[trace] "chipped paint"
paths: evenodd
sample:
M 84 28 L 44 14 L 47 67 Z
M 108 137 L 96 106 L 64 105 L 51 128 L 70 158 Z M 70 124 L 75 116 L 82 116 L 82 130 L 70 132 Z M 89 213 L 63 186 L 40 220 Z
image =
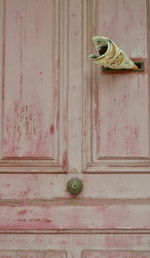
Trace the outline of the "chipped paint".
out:
M 106 0 L 98 1 L 85 0 L 55 1 L 28 0 L 24 1 L 16 0 L 6 0 L 7 7 L 4 13 L 6 16 L 6 64 L 3 70 L 5 72 L 3 108 L 3 155 L 8 159 L 3 159 L 1 164 L 0 185 L 1 210 L 0 215 L 0 256 L 21 257 L 53 257 L 92 258 L 98 257 L 145 258 L 149 257 L 150 251 L 149 243 L 150 213 L 149 200 L 150 196 L 149 185 L 149 164 L 145 157 L 149 156 L 145 145 L 148 141 L 147 74 L 134 75 L 111 75 L 107 76 L 101 73 L 100 69 L 87 61 L 87 54 L 91 46 L 90 38 L 92 34 L 100 33 L 101 28 L 106 33 L 114 34 L 115 39 L 125 31 L 133 34 L 134 39 L 128 52 L 136 56 L 133 42 L 136 42 L 139 55 L 143 53 L 143 47 L 147 51 L 145 43 L 147 39 L 144 35 L 144 26 L 139 23 L 142 15 L 143 25 L 145 20 L 143 13 L 145 1 L 135 0 L 131 1 L 113 1 L 113 9 L 111 2 Z M 72 173 L 78 175 L 83 180 L 84 188 L 80 196 L 75 199 L 66 191 L 67 181 L 72 177 Z M 128 12 L 136 22 L 136 30 L 134 34 L 130 25 L 132 20 L 127 21 L 125 16 L 121 15 Z M 116 11 L 124 18 L 122 23 L 117 22 L 120 18 L 116 15 Z M 16 20 L 11 17 L 18 10 L 17 26 Z M 125 48 L 129 46 L 128 41 L 123 42 Z M 136 38 L 140 38 L 141 33 L 143 45 Z M 101 15 L 109 10 L 108 15 Z M 59 34 L 59 44 L 57 38 Z
M 7 118 L 5 122 L 5 129 L 6 127 L 5 136 L 5 143 L 9 142 L 9 144 L 5 145 L 5 156 L 12 156 L 10 157 L 19 156 L 43 156 L 52 155 L 50 154 L 52 153 L 48 154 L 48 143 L 52 142 L 52 138 L 51 138 L 54 134 L 54 127 L 52 124 L 50 127 L 50 131 L 43 131 L 42 126 L 43 126 L 42 121 L 43 120 L 41 112 L 42 111 L 38 112 L 36 107 L 31 106 L 27 105 L 22 106 L 21 107 L 19 102 L 15 102 L 14 104 L 14 108 L 13 109 L 9 111 L 9 116 L 7 116 Z M 26 140 L 26 145 L 22 143 Z M 49 150 L 51 149 L 49 146 Z

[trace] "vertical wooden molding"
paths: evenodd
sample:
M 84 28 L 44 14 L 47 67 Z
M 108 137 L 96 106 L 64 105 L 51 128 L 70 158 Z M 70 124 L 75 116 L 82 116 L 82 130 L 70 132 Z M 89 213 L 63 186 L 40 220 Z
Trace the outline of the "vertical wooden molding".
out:
M 68 167 L 69 172 L 77 172 L 81 173 L 82 169 L 82 66 L 83 68 L 82 61 L 82 36 L 83 32 L 82 23 L 82 1 L 78 0 L 73 0 L 68 2 L 69 4 L 69 21 L 68 40 L 69 42 L 68 53 L 68 108 L 68 163 L 69 169 Z
M 147 64 L 148 80 L 148 87 L 149 85 L 148 90 L 149 99 L 148 104 L 148 109 L 150 112 L 150 0 L 148 0 L 146 1 L 147 9 L 147 49 L 148 53 Z M 150 118 L 149 116 L 148 131 L 150 133 Z M 149 136 L 149 157 L 150 155 L 150 135 Z
M 4 77 L 3 79 L 4 73 L 3 74 L 4 57 L 4 50 L 3 52 L 5 42 L 4 41 L 4 28 L 3 30 L 4 24 L 4 1 L 2 0 L 0 0 L 0 61 L 1 59 L 0 66 L 0 85 L 1 83 L 0 90 L 0 108 L 1 112 L 0 113 L 0 157 L 2 157 L 2 128 L 3 112 L 3 108 L 2 110 L 3 102 L 3 85 Z
M 93 50 L 92 41 L 91 39 L 93 35 L 93 0 L 87 0 L 89 1 L 84 0 L 83 3 L 83 29 L 84 27 L 83 34 L 83 85 L 83 171 L 86 170 L 91 156 L 92 151 L 91 146 L 92 141 L 91 134 L 91 129 L 92 131 L 91 124 L 91 104 L 92 90 L 91 85 L 93 84 L 92 81 L 92 75 L 93 65 L 90 61 L 88 57 L 92 50 Z

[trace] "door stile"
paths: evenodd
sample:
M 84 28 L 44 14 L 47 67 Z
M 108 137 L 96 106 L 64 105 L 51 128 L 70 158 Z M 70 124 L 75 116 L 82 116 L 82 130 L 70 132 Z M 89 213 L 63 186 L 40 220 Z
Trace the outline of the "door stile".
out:
M 69 19 L 68 30 L 68 87 L 68 145 L 68 172 L 71 173 L 76 173 L 74 172 L 81 173 L 82 171 L 82 86 L 83 88 L 82 81 L 82 66 L 83 68 L 82 59 L 82 35 L 83 31 L 82 18 L 82 1 L 73 0 L 68 2 L 69 8 L 69 16 L 68 21 Z

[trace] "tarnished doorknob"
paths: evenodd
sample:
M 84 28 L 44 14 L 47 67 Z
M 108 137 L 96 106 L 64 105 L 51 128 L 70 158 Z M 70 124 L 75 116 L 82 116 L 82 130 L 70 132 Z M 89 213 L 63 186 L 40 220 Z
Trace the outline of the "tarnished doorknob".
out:
M 81 191 L 83 187 L 83 184 L 81 180 L 77 178 L 74 178 L 70 180 L 69 181 L 67 185 L 67 188 L 70 193 L 75 194 L 79 194 Z

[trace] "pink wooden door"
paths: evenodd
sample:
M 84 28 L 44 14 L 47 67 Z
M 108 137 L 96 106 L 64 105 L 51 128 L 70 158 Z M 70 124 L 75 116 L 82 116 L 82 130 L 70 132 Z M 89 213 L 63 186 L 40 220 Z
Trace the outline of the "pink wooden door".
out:
M 149 107 L 149 9 L 149 0 L 18 0 L 0 0 L 0 57 L 1 62 L 0 71 L 1 85 L 0 90 L 1 112 L 0 121 L 1 127 L 0 148 L 0 258 L 9 257 L 36 258 L 150 258 L 150 164 L 149 141 L 150 130 L 149 123 L 150 112 Z M 91 39 L 92 35 L 100 35 L 112 38 L 130 57 L 145 60 L 145 71 L 140 73 L 136 72 L 116 74 L 108 74 L 101 71 L 99 66 L 94 64 L 87 57 L 94 51 Z M 67 181 L 75 176 L 82 180 L 84 187 L 82 192 L 76 196 L 71 195 L 67 190 Z

